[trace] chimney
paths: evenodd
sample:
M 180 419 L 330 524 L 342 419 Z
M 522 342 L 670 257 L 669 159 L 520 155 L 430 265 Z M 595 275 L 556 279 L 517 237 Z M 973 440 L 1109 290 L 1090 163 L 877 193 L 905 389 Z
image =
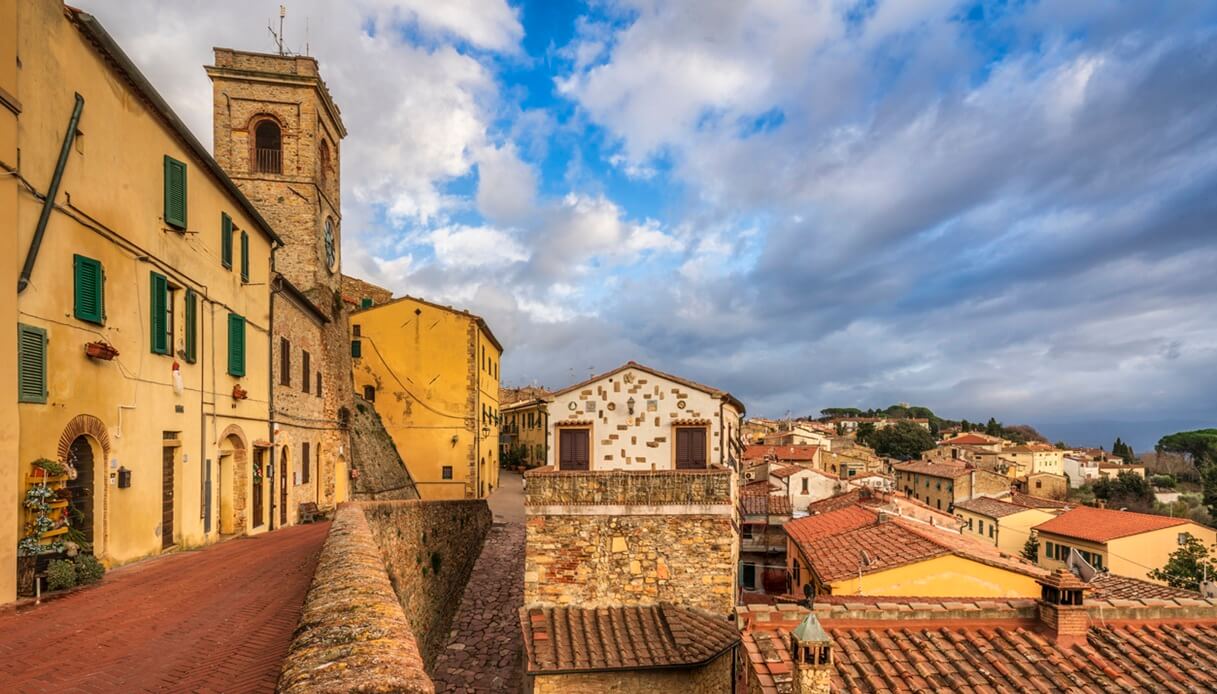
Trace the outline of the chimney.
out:
M 1038 613 L 1041 624 L 1059 646 L 1069 647 L 1086 644 L 1089 624 L 1088 612 L 1084 602 L 1084 594 L 1087 588 L 1085 584 L 1071 572 L 1063 569 L 1058 569 L 1048 576 L 1037 581 L 1041 586 L 1041 597 L 1038 603 Z
M 813 612 L 808 614 L 801 624 L 791 633 L 790 642 L 794 667 L 792 682 L 792 694 L 830 694 L 833 669 L 832 642 Z

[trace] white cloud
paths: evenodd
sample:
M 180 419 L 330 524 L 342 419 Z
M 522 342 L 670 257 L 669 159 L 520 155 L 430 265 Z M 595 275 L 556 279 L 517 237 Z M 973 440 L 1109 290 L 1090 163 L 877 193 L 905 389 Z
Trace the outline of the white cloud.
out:
M 510 52 L 516 50 L 524 32 L 518 17 L 518 10 L 503 2 L 479 0 L 395 0 L 385 3 L 390 10 L 415 20 L 426 30 L 459 37 L 479 47 L 495 51 Z
M 528 256 L 527 252 L 510 234 L 494 228 L 457 226 L 435 229 L 427 234 L 429 243 L 434 247 L 437 261 L 445 267 L 492 267 L 505 265 L 526 260 Z
M 502 147 L 489 147 L 483 150 L 478 159 L 478 182 L 476 202 L 479 211 L 487 219 L 495 224 L 514 225 L 524 223 L 534 214 L 536 205 L 536 178 L 532 169 L 519 158 L 514 146 L 506 145 Z

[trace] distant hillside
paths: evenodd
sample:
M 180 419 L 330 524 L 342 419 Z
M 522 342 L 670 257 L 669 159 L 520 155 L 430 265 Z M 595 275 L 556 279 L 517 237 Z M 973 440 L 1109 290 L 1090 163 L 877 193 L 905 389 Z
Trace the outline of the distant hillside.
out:
M 841 417 L 884 417 L 894 419 L 915 418 L 929 420 L 932 434 L 939 435 L 945 431 L 957 430 L 982 432 L 1022 443 L 1035 441 L 1048 442 L 1049 440 L 1033 427 L 1025 424 L 1013 425 L 1006 425 L 991 417 L 986 422 L 963 420 L 952 420 L 939 417 L 928 407 L 904 404 L 898 404 L 880 409 L 868 409 L 831 407 L 820 410 L 820 417 L 806 417 L 806 419 L 828 420 Z

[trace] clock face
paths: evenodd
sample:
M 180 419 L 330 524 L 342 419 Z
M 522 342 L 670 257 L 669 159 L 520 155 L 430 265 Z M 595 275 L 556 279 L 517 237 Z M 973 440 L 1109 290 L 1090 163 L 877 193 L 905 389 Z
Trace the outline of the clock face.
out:
M 326 219 L 324 231 L 324 239 L 327 267 L 332 273 L 335 269 L 336 265 L 336 252 L 334 232 L 332 219 Z

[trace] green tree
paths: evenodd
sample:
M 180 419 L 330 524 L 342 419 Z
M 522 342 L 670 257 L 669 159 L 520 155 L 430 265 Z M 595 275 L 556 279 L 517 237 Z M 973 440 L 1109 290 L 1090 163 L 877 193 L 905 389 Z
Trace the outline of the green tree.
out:
M 1179 432 L 1162 437 L 1156 445 L 1155 450 L 1160 452 L 1179 453 L 1187 455 L 1198 469 L 1203 467 L 1207 462 L 1217 462 L 1217 429 L 1210 428 L 1192 431 Z
M 935 448 L 936 443 L 932 435 L 918 424 L 907 421 L 901 421 L 875 432 L 870 438 L 870 444 L 875 450 L 878 455 L 905 460 L 918 458 L 922 452 Z
M 1153 511 L 1154 496 L 1152 487 L 1146 479 L 1136 474 L 1129 472 L 1121 472 L 1117 477 L 1100 479 L 1094 483 L 1093 490 L 1096 498 L 1106 500 L 1109 507 L 1126 507 L 1145 512 Z
M 1001 424 L 994 418 L 992 416 L 985 426 L 985 434 L 993 436 L 1000 436 L 1004 433 Z
M 1185 541 L 1170 556 L 1166 564 L 1161 568 L 1151 570 L 1148 574 L 1149 578 L 1165 582 L 1172 587 L 1198 591 L 1202 580 L 1217 575 L 1217 567 L 1211 557 L 1209 549 L 1199 540 L 1190 534 L 1185 534 Z
M 1217 463 L 1207 463 L 1201 470 L 1202 496 L 1203 505 L 1208 509 L 1211 517 L 1217 519 Z
M 864 445 L 875 447 L 871 441 L 876 431 L 874 424 L 869 422 L 864 422 L 858 425 L 856 432 L 855 440 Z
M 960 429 L 961 433 L 972 432 L 972 424 L 967 420 L 965 419 L 960 421 Z
M 1038 536 L 1034 534 L 1031 534 L 1024 545 L 1022 552 L 1022 556 L 1032 562 L 1038 562 L 1039 546 Z

